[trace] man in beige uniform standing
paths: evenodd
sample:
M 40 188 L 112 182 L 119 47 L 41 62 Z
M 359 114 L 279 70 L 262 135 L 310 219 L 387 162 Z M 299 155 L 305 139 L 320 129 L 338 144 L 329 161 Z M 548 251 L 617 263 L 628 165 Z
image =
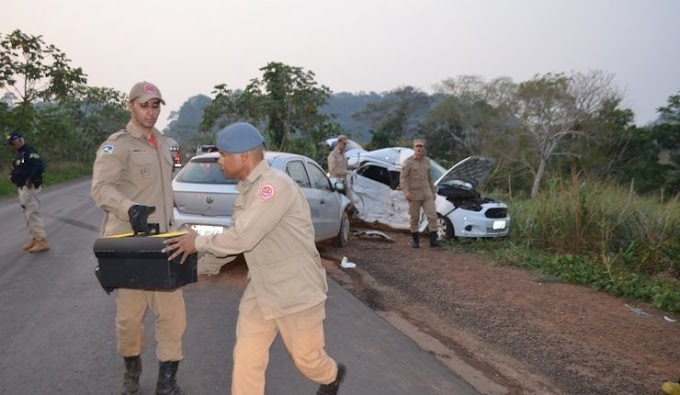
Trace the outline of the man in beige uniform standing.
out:
M 430 247 L 439 247 L 440 245 L 437 239 L 437 215 L 435 205 L 436 192 L 430 166 L 430 160 L 425 155 L 425 142 L 421 139 L 414 139 L 413 143 L 414 155 L 406 159 L 402 165 L 400 176 L 400 185 L 409 205 L 410 229 L 412 236 L 412 248 L 419 248 L 419 235 L 418 230 L 420 219 L 420 212 L 421 206 L 428 220 L 428 227 L 430 234 Z
M 249 269 L 248 282 L 240 303 L 234 352 L 232 395 L 260 395 L 265 393 L 265 373 L 268 362 L 270 346 L 279 332 L 296 366 L 305 377 L 320 384 L 317 395 L 336 394 L 346 369 L 329 357 L 325 350 L 323 323 L 327 288 L 326 275 L 314 242 L 314 232 L 309 205 L 300 188 L 287 174 L 272 168 L 264 158 L 264 140 L 256 128 L 246 123 L 235 123 L 219 132 L 216 144 L 220 152 L 219 162 L 222 170 L 229 178 L 237 178 L 239 194 L 235 201 L 232 225 L 221 234 L 200 237 L 194 232 L 167 241 L 166 251 L 172 251 L 169 260 L 182 255 L 184 260 L 190 253 L 198 251 L 213 257 L 227 258 L 243 252 Z
M 335 146 L 327 158 L 329 177 L 336 178 L 343 182 L 345 189 L 344 191 L 347 195 L 349 191 L 349 186 L 347 180 L 348 170 L 349 168 L 347 159 L 345 156 L 345 150 L 347 142 L 347 136 L 343 135 L 339 135 Z
M 106 211 L 101 231 L 103 236 L 131 232 L 129 231 L 149 233 L 149 222 L 158 224 L 160 233 L 171 231 L 173 199 L 171 185 L 173 162 L 168 141 L 154 126 L 160 113 L 160 105 L 165 103 L 157 86 L 147 82 L 141 82 L 134 85 L 130 92 L 128 106 L 131 118 L 125 129 L 111 135 L 98 149 L 94 164 L 91 194 L 96 204 Z M 140 356 L 142 350 L 144 329 L 143 319 L 148 308 L 154 311 L 157 347 L 156 354 L 160 363 L 156 394 L 183 394 L 175 379 L 179 361 L 183 358 L 182 339 L 186 325 L 186 314 L 182 290 L 162 291 L 127 289 L 121 288 L 116 291 L 116 328 L 118 352 L 124 357 L 125 369 L 121 394 L 136 394 L 139 390 L 139 379 L 142 368 Z

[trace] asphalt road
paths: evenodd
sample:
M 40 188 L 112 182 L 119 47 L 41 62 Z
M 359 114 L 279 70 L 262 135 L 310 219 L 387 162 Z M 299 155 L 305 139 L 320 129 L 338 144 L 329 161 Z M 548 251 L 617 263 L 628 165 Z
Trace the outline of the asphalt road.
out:
M 17 197 L 0 199 L 0 375 L 0 394 L 117 394 L 122 376 L 122 358 L 116 354 L 114 327 L 114 296 L 105 294 L 92 274 L 97 262 L 92 250 L 103 214 L 94 204 L 89 195 L 90 181 L 84 180 L 44 190 L 40 200 L 51 250 L 37 254 L 26 253 L 20 247 L 29 239 Z M 329 298 L 327 303 L 326 340 L 328 353 L 348 366 L 348 376 L 341 388 L 341 394 L 447 394 L 473 395 L 478 391 L 451 372 L 432 355 L 422 350 L 412 341 L 335 283 L 329 279 Z M 233 345 L 238 302 L 243 289 L 245 269 L 237 267 L 184 288 L 188 320 L 188 326 L 184 341 L 185 358 L 180 365 L 179 381 L 189 394 L 228 394 L 231 378 L 231 352 Z M 291 362 L 279 339 L 273 345 L 267 376 L 267 394 L 314 394 L 317 386 L 300 375 Z M 157 374 L 153 324 L 150 311 L 146 320 L 145 350 L 143 354 L 142 394 L 153 394 Z

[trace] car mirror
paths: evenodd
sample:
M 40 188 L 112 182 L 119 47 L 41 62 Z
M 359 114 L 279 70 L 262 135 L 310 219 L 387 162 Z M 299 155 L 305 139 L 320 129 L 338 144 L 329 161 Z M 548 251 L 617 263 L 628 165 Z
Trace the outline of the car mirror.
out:
M 332 183 L 334 190 L 341 193 L 345 191 L 345 185 L 343 181 L 338 179 L 334 179 L 332 182 Z

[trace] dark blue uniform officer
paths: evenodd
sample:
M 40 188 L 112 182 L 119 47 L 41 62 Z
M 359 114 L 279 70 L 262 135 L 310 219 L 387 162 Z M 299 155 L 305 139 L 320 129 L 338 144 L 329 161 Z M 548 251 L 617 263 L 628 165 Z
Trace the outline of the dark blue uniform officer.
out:
M 38 196 L 43 179 L 43 174 L 45 167 L 42 158 L 34 147 L 26 144 L 21 134 L 17 132 L 13 132 L 6 136 L 4 144 L 10 146 L 15 152 L 11 167 L 10 179 L 18 188 L 19 199 L 31 238 L 29 242 L 23 246 L 24 250 L 33 253 L 45 251 L 49 249 L 46 237 L 44 222 L 40 214 L 40 203 Z

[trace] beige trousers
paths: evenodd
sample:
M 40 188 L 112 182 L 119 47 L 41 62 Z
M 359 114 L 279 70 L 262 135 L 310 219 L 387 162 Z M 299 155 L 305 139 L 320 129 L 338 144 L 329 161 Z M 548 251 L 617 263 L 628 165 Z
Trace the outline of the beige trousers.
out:
M 18 188 L 18 194 L 20 203 L 22 207 L 25 220 L 27 224 L 28 231 L 32 239 L 38 240 L 42 240 L 46 239 L 46 235 L 44 222 L 40 214 L 40 202 L 37 195 L 41 192 L 41 188 L 25 187 Z
M 411 233 L 416 233 L 418 231 L 420 220 L 420 209 L 422 208 L 428 220 L 428 228 L 429 232 L 433 232 L 437 230 L 437 214 L 434 199 L 426 199 L 424 200 L 413 200 L 409 202 L 410 228 Z
M 185 305 L 181 288 L 171 291 L 154 291 L 127 289 L 120 288 L 116 292 L 116 329 L 118 344 L 118 353 L 124 357 L 141 355 L 144 335 L 144 317 L 148 307 L 155 314 L 155 337 L 157 344 L 156 354 L 159 361 L 178 361 L 183 358 L 182 349 L 182 338 L 186 328 L 186 318 Z
M 337 373 L 337 363 L 328 356 L 325 350 L 323 323 L 325 316 L 325 307 L 323 302 L 311 308 L 295 314 L 271 320 L 263 320 L 255 298 L 241 301 L 239 317 L 237 321 L 236 342 L 233 355 L 232 395 L 261 395 L 265 393 L 265 373 L 269 359 L 269 350 L 277 334 L 280 333 L 285 346 L 299 371 L 308 379 L 320 384 L 329 384 L 335 380 Z

